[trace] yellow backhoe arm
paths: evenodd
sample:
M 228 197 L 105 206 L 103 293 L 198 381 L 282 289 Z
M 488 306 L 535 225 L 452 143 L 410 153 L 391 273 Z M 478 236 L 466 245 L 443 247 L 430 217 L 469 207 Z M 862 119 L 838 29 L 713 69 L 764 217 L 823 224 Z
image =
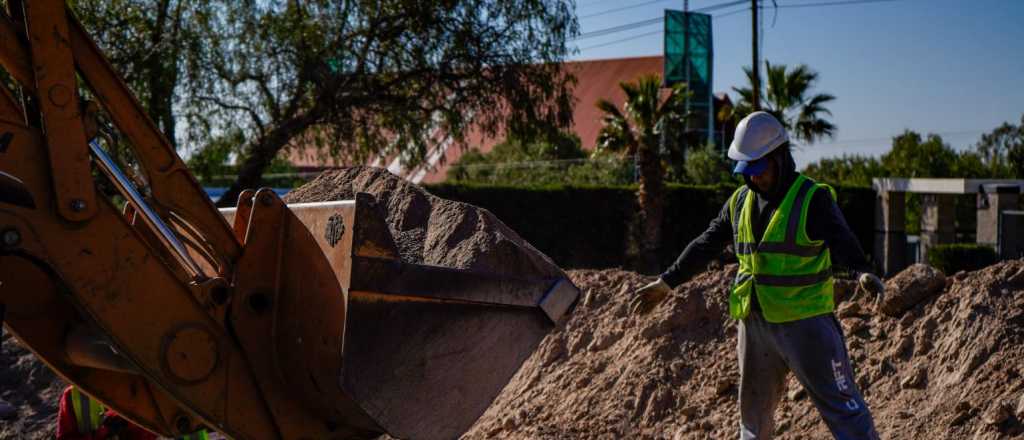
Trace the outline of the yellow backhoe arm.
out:
M 0 87 L 0 302 L 6 307 L 6 326 L 58 374 L 136 423 L 164 436 L 181 436 L 206 426 L 238 439 L 371 438 L 385 432 L 403 438 L 453 438 L 465 431 L 489 404 L 547 332 L 571 310 L 579 291 L 566 279 L 518 278 L 402 262 L 372 198 L 359 196 L 349 201 L 287 206 L 270 190 L 244 191 L 237 207 L 220 213 L 61 0 L 10 0 L 8 13 L 0 17 L 0 62 L 22 93 Z M 129 146 L 149 190 L 144 193 L 105 151 L 115 144 Z M 97 103 L 80 103 L 81 83 Z M 110 118 L 110 128 L 97 120 L 101 114 Z

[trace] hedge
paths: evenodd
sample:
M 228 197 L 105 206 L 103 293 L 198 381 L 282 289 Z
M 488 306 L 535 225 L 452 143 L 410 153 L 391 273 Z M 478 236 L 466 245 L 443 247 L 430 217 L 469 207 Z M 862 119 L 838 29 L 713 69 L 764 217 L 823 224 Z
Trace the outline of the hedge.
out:
M 428 191 L 440 197 L 469 203 L 488 209 L 532 244 L 565 268 L 603 268 L 624 266 L 627 225 L 635 211 L 635 186 L 611 186 L 591 187 L 562 185 L 522 187 L 443 183 L 427 186 Z M 725 186 L 712 187 L 669 184 L 666 189 L 663 231 L 663 245 L 658 253 L 663 267 L 667 267 L 680 253 L 690 240 L 702 233 L 711 219 L 717 215 L 734 188 Z M 874 193 L 870 188 L 852 187 L 837 187 L 840 208 L 868 256 L 873 249 Z
M 963 244 L 939 244 L 928 249 L 927 259 L 929 264 L 941 270 L 947 275 L 951 275 L 962 270 L 973 271 L 986 267 L 998 261 L 998 257 L 995 251 L 991 246 L 961 243 Z

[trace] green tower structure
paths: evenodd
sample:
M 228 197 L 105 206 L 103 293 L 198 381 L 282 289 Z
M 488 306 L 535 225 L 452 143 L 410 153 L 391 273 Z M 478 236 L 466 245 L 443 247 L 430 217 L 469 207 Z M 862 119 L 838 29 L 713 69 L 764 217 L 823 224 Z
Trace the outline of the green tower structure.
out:
M 712 87 L 713 65 L 712 24 L 711 15 L 699 13 L 670 10 L 665 10 L 664 53 L 664 82 L 667 87 L 679 83 L 686 83 L 692 95 L 687 108 L 694 116 L 691 123 L 687 124 L 686 131 L 698 133 L 697 137 L 701 145 L 711 142 L 717 144 L 714 132 L 715 125 Z

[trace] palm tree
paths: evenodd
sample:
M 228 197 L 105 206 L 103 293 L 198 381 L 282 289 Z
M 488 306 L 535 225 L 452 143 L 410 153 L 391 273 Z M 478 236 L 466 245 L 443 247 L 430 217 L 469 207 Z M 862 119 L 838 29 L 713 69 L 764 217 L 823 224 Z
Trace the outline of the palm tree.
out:
M 660 149 L 662 131 L 671 124 L 682 124 L 686 117 L 685 105 L 689 95 L 684 85 L 680 84 L 663 91 L 659 75 L 641 76 L 636 82 L 624 82 L 619 84 L 626 97 L 622 111 L 607 99 L 600 99 L 595 105 L 604 113 L 602 126 L 597 139 L 597 151 L 610 150 L 637 159 L 639 186 L 637 194 L 637 203 L 640 209 L 636 224 L 640 226 L 639 237 L 639 268 L 643 271 L 658 270 L 658 257 L 657 250 L 660 244 L 663 209 L 664 170 Z
M 824 105 L 836 99 L 833 95 L 825 93 L 812 94 L 810 90 L 815 86 L 818 79 L 818 73 L 802 64 L 790 69 L 785 65 L 772 65 L 766 60 L 766 71 L 767 87 L 762 88 L 761 104 L 763 110 L 772 114 L 783 124 L 794 138 L 808 143 L 812 143 L 825 137 L 833 138 L 837 127 L 822 116 L 833 114 Z M 734 88 L 732 89 L 740 95 L 740 99 L 734 108 L 732 116 L 738 120 L 753 112 L 753 94 L 752 87 Z M 753 73 L 748 66 L 743 69 L 752 85 L 754 82 Z

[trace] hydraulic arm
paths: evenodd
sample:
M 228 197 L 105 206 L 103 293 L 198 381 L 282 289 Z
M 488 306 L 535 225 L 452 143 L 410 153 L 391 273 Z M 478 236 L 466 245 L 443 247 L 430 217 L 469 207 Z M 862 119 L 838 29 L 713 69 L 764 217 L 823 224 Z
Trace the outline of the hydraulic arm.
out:
M 218 211 L 62 0 L 8 0 L 9 11 L 0 17 L 0 62 L 14 84 L 0 87 L 0 295 L 9 329 L 57 373 L 139 425 L 165 436 L 180 436 L 205 426 L 239 439 L 371 438 L 385 432 L 404 438 L 453 438 L 465 431 L 485 409 L 554 324 L 568 314 L 579 292 L 567 279 L 519 278 L 403 262 L 370 197 L 340 202 L 286 206 L 272 190 L 244 191 L 235 209 Z M 128 148 L 137 163 L 121 167 L 110 152 Z

